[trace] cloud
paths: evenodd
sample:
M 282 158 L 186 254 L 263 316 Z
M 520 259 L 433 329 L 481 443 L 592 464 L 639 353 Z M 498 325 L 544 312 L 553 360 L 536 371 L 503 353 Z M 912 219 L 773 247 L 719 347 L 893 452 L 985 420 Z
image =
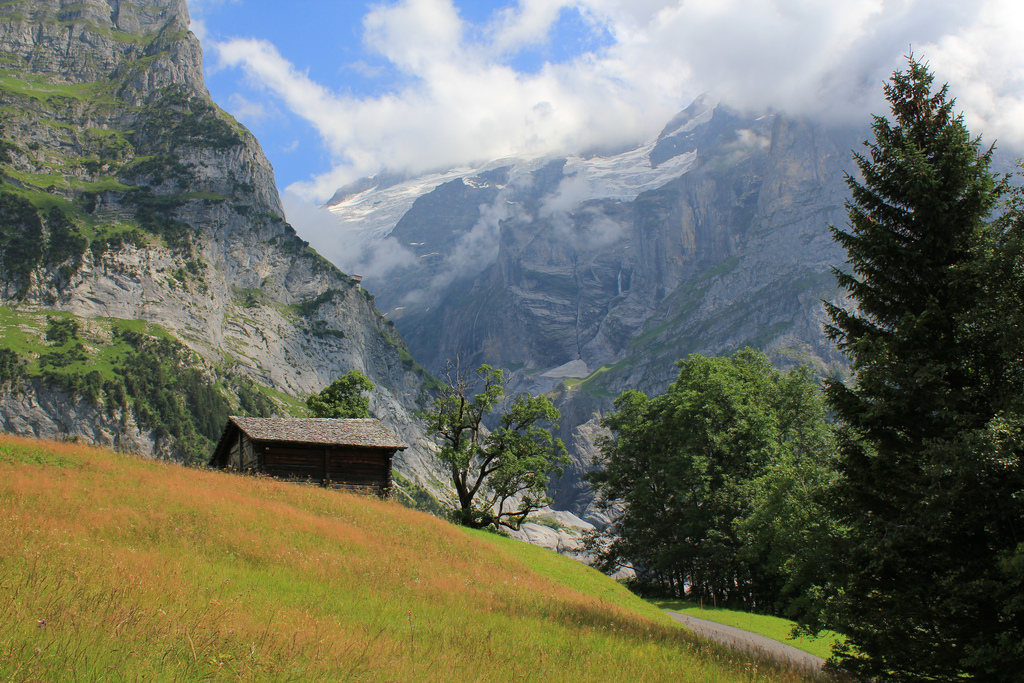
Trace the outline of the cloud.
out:
M 973 132 L 1024 147 L 1024 51 L 1015 49 L 1024 30 L 1024 12 L 1018 0 L 847 0 L 841 3 L 782 0 L 522 0 L 495 11 L 484 25 L 465 21 L 450 0 L 405 0 L 374 6 L 363 19 L 364 44 L 404 77 L 386 90 L 365 96 L 337 93 L 314 81 L 267 42 L 241 38 L 212 43 L 222 66 L 242 69 L 253 84 L 280 100 L 290 111 L 308 121 L 320 135 L 333 166 L 330 172 L 289 188 L 304 199 L 323 201 L 340 186 L 383 169 L 413 173 L 517 154 L 576 153 L 623 146 L 654 137 L 669 118 L 706 90 L 732 106 L 757 110 L 769 107 L 832 121 L 866 122 L 870 113 L 887 113 L 880 87 L 911 48 L 932 64 L 939 82 L 948 81 Z M 558 22 L 565 12 L 575 12 L 595 35 L 611 37 L 590 50 L 546 63 L 529 73 L 515 70 L 515 55 L 548 48 L 559 39 Z
M 276 118 L 282 115 L 276 108 L 269 108 L 261 102 L 254 102 L 239 93 L 233 93 L 228 100 L 228 111 L 237 119 L 250 126 L 256 126 L 261 124 L 269 118 Z
M 549 39 L 552 28 L 559 18 L 563 10 L 576 4 L 573 0 L 522 0 L 520 4 L 500 9 L 488 28 L 490 47 L 492 52 L 499 54 L 515 53 L 527 46 L 546 43 Z
M 358 60 L 342 66 L 343 69 L 349 69 L 359 75 L 368 78 L 377 78 L 383 75 L 386 71 L 385 67 L 380 65 L 372 65 L 363 60 Z
M 581 173 L 565 176 L 560 182 L 556 191 L 544 198 L 540 211 L 540 216 L 545 218 L 560 213 L 572 213 L 584 201 L 589 198 L 591 193 L 590 184 L 586 177 Z
M 553 230 L 563 240 L 580 248 L 599 249 L 609 245 L 622 238 L 627 228 L 607 215 L 599 206 L 586 206 L 582 204 L 593 196 L 590 181 L 581 173 L 563 177 L 555 191 L 543 198 L 538 213 L 539 217 L 546 219 Z
M 925 56 L 941 80 L 949 81 L 952 93 L 957 97 L 957 109 L 964 112 L 966 125 L 976 134 L 983 133 L 988 143 L 998 139 L 1000 147 L 1009 147 L 1019 151 L 1024 148 L 1024 53 L 1019 49 L 1021 36 L 1024 31 L 1024 5 L 1014 0 L 995 0 L 977 8 L 975 20 L 956 32 L 948 33 L 932 43 L 919 45 L 920 53 Z
M 237 4 L 242 0 L 190 0 L 188 6 L 190 13 L 190 29 L 203 44 L 208 40 L 209 35 L 205 21 L 202 15 L 207 9 L 227 3 Z
M 420 75 L 438 64 L 449 62 L 460 55 L 463 25 L 454 6 L 447 0 L 407 0 L 401 3 L 374 7 L 364 18 L 364 41 L 368 47 L 385 57 L 394 65 L 412 74 Z
M 502 228 L 509 223 L 529 223 L 533 219 L 514 198 L 517 187 L 510 185 L 500 191 L 492 203 L 479 205 L 480 216 L 470 230 L 459 236 L 452 250 L 446 257 L 440 271 L 432 277 L 425 288 L 408 293 L 402 303 L 409 304 L 415 303 L 433 305 L 456 279 L 471 277 L 479 273 L 496 259 L 499 248 L 499 242 Z M 527 178 L 519 182 L 529 182 Z
M 395 270 L 412 266 L 417 262 L 413 252 L 393 238 L 367 243 L 364 237 L 353 231 L 340 228 L 338 221 L 330 212 L 290 192 L 286 192 L 281 196 L 287 220 L 320 254 L 339 267 L 343 272 L 362 275 L 368 278 L 380 278 Z

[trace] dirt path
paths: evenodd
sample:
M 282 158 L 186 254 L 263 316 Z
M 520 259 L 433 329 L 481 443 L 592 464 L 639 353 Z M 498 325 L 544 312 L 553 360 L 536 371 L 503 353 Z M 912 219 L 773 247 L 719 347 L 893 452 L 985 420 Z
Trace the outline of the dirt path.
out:
M 816 672 L 822 670 L 826 660 L 794 647 L 748 631 L 706 620 L 666 610 L 667 614 L 696 633 L 709 639 L 736 650 L 753 654 L 766 656 L 789 665 L 796 669 Z

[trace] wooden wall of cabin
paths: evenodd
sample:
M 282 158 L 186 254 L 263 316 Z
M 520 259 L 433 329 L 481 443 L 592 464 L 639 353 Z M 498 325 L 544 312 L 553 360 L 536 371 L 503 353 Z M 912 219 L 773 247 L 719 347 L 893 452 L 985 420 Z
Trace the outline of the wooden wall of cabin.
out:
M 235 471 L 241 471 L 240 458 L 239 456 L 240 450 L 237 436 L 231 443 L 228 453 L 226 468 Z
M 243 433 L 241 440 L 241 470 L 246 471 L 259 469 L 259 464 L 257 452 L 253 440 Z
M 380 449 L 326 446 L 304 444 L 256 443 L 256 450 L 262 464 L 262 471 L 269 475 L 283 479 L 304 480 L 352 486 L 368 486 L 385 490 L 390 488 L 392 481 L 391 467 L 393 451 Z

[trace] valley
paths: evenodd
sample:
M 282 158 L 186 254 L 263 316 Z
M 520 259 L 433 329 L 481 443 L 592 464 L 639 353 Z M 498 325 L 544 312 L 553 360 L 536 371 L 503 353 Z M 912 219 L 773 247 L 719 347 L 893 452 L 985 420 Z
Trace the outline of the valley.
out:
M 916 9 L 795 9 L 768 2 L 766 14 L 671 0 L 471 3 L 465 0 L 324 3 L 314 12 L 260 3 L 168 0 L 15 0 L 0 3 L 0 433 L 0 678 L 7 680 L 373 680 L 760 681 L 859 680 L 1017 683 L 1024 660 L 1024 526 L 1024 172 L 1007 161 L 1024 138 L 1013 116 L 1018 81 L 980 73 L 982 36 L 1003 24 L 949 9 L 918 22 Z M 719 647 L 676 623 L 655 605 L 714 609 L 713 620 L 814 637 L 813 673 Z M 914 51 L 889 64 L 893 36 L 933 36 L 925 45 L 964 90 L 965 109 Z M 967 129 L 977 123 L 1009 137 L 1006 151 Z
M 852 169 L 851 150 L 866 133 L 850 129 L 832 129 L 772 112 L 750 117 L 702 96 L 670 122 L 655 141 L 615 156 L 582 158 L 511 158 L 492 161 L 480 167 L 411 179 L 371 178 L 339 191 L 326 207 L 339 219 L 339 240 L 361 240 L 360 254 L 405 250 L 412 255 L 365 281 L 418 360 L 435 373 L 456 356 L 469 365 L 486 363 L 506 370 L 513 392 L 550 393 L 563 415 L 560 431 L 574 462 L 553 488 L 556 506 L 599 522 L 581 476 L 589 469 L 599 431 L 597 420 L 624 389 L 663 392 L 676 373 L 675 362 L 693 352 L 721 356 L 747 346 L 765 350 L 781 368 L 808 363 L 822 376 L 843 376 L 847 363 L 825 336 L 823 300 L 842 305 L 844 296 L 830 272 L 845 260 L 827 227 L 845 223 L 845 174 Z

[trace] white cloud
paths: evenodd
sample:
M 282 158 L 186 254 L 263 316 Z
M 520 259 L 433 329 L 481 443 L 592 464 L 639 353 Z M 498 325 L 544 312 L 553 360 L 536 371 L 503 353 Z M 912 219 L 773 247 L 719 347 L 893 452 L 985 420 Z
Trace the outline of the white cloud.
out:
M 208 31 L 204 20 L 200 18 L 191 18 L 189 28 L 200 41 L 202 43 L 206 41 L 208 36 Z
M 339 230 L 338 221 L 331 213 L 290 192 L 286 192 L 281 196 L 287 220 L 306 241 L 319 253 L 348 274 L 358 274 L 370 278 L 384 277 L 393 270 L 413 265 L 417 259 L 413 252 L 390 237 L 370 244 L 354 231 Z
M 359 97 L 336 93 L 313 81 L 268 43 L 246 38 L 213 44 L 223 66 L 238 68 L 318 131 L 334 165 L 333 171 L 290 188 L 307 199 L 323 201 L 343 184 L 385 168 L 412 173 L 520 153 L 573 153 L 628 144 L 653 137 L 665 122 L 700 92 L 710 90 L 727 104 L 758 109 L 769 107 L 831 119 L 865 122 L 869 113 L 886 113 L 880 87 L 910 48 L 931 63 L 940 82 L 948 80 L 973 132 L 1024 147 L 1024 51 L 1016 49 L 1024 29 L 1024 12 L 1018 0 L 844 0 L 523 0 L 494 14 L 485 26 L 469 26 L 449 0 L 404 0 L 374 7 L 364 18 L 364 43 L 406 76 L 399 85 L 381 95 Z M 560 63 L 548 63 L 534 73 L 516 72 L 511 56 L 555 40 L 557 20 L 563 11 L 577 11 L 595 32 L 612 38 L 611 44 Z
M 235 118 L 250 126 L 255 126 L 260 124 L 269 118 L 280 116 L 280 112 L 274 108 L 269 108 L 262 103 L 252 101 L 239 93 L 234 93 L 229 97 L 227 109 Z
M 964 111 L 966 124 L 975 134 L 983 133 L 987 142 L 998 141 L 999 146 L 1021 150 L 1024 146 L 1024 52 L 1020 48 L 1020 38 L 1024 30 L 1024 6 L 1016 0 L 993 0 L 977 8 L 976 19 L 959 31 L 947 34 L 932 43 L 920 45 L 920 53 L 925 56 L 941 79 L 949 81 L 952 93 L 957 97 L 957 109 Z
M 384 56 L 397 67 L 419 76 L 436 64 L 446 62 L 459 57 L 463 26 L 454 7 L 449 0 L 407 0 L 398 4 L 377 6 L 364 17 L 364 41 L 368 47 Z
M 491 49 L 495 54 L 514 53 L 526 46 L 544 43 L 549 40 L 551 29 L 564 9 L 577 3 L 573 0 L 522 0 L 518 4 L 499 10 L 488 28 Z
M 558 213 L 570 213 L 576 210 L 583 201 L 590 197 L 591 193 L 590 183 L 582 172 L 572 175 L 567 175 L 561 180 L 556 191 L 546 197 L 540 209 L 540 216 L 546 218 Z
M 202 15 L 206 9 L 228 3 L 233 4 L 237 4 L 242 0 L 189 0 L 188 7 L 190 11 L 190 29 L 203 44 L 209 39 L 209 35 L 205 21 Z

